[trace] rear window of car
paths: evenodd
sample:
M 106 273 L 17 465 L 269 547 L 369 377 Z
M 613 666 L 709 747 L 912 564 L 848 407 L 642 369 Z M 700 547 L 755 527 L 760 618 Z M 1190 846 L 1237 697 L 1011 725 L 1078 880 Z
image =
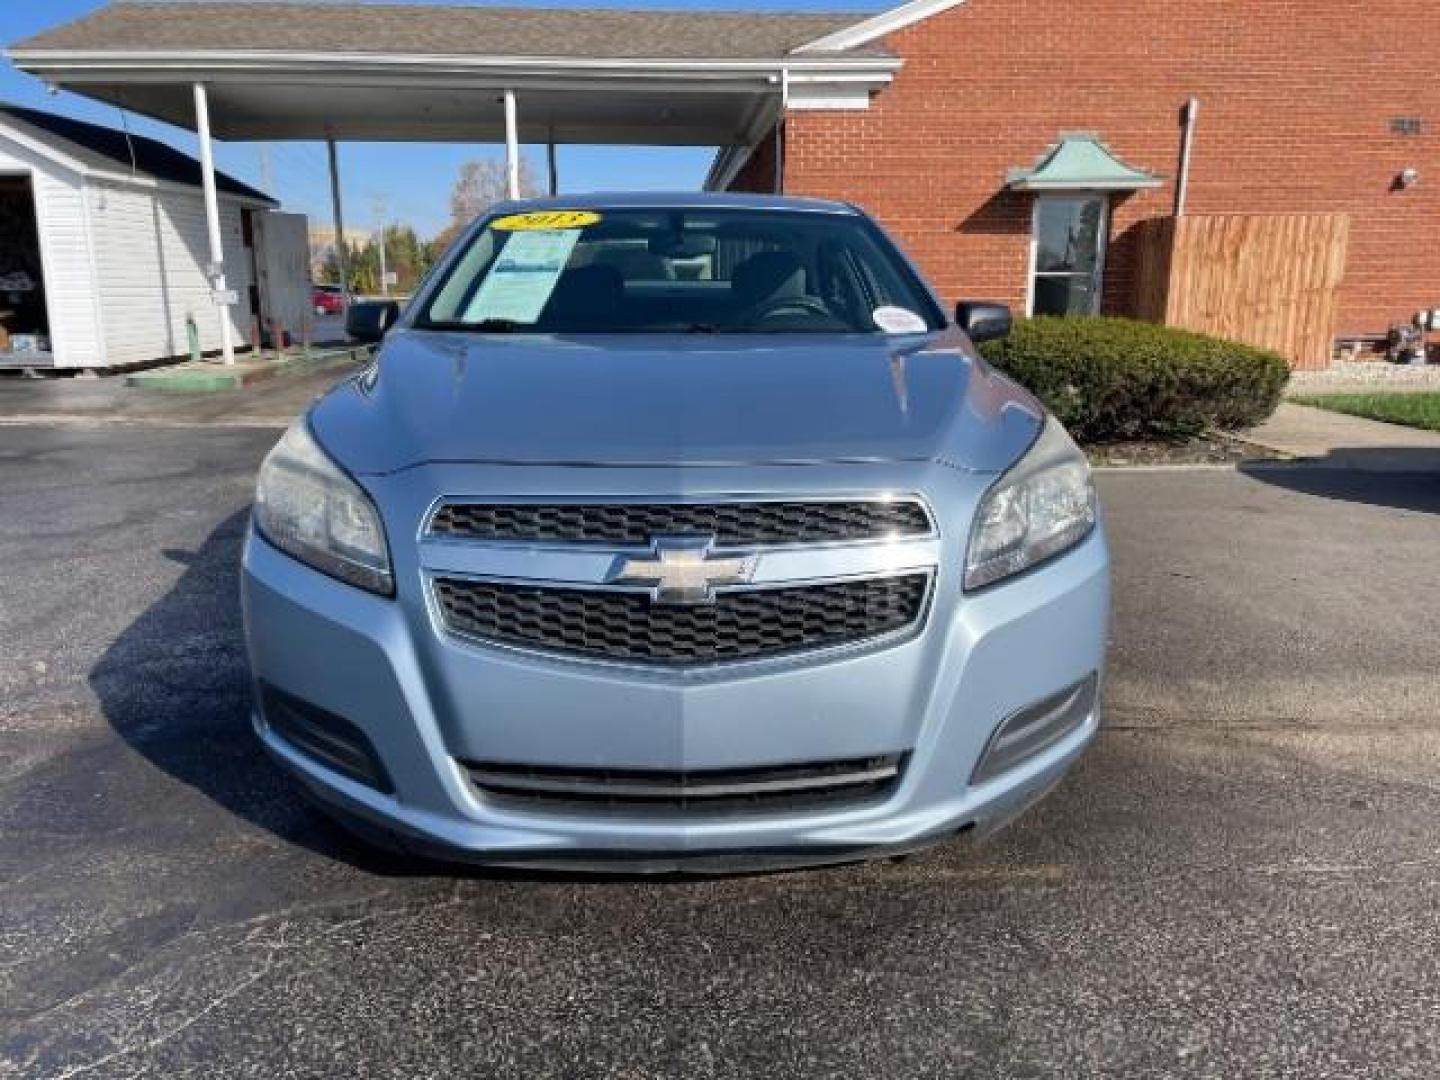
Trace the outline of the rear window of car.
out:
M 861 215 L 787 210 L 625 208 L 521 213 L 491 218 L 471 236 L 422 305 L 417 328 L 513 333 L 840 333 L 883 334 L 920 333 L 944 327 L 944 318 L 908 263 L 878 229 Z

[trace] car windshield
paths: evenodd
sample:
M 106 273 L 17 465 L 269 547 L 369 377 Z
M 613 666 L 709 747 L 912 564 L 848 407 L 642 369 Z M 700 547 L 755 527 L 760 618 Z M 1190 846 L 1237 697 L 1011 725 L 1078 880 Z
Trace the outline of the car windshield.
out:
M 520 213 L 491 219 L 473 234 L 422 307 L 415 324 L 420 329 L 542 334 L 693 333 L 897 334 L 925 332 L 943 327 L 944 318 L 907 263 L 877 228 L 861 215 L 791 210 L 628 208 Z

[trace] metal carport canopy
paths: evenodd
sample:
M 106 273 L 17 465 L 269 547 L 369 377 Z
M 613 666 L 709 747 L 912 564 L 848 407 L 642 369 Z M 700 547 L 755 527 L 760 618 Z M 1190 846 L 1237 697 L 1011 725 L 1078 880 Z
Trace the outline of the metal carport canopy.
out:
M 219 304 L 228 303 L 210 139 L 328 141 L 336 235 L 344 237 L 336 145 L 338 141 L 505 142 L 511 196 L 518 194 L 520 142 L 549 143 L 553 189 L 555 143 L 752 147 L 780 120 L 787 107 L 865 108 L 871 93 L 889 83 L 901 62 L 870 42 L 890 25 L 885 16 L 435 6 L 147 0 L 111 3 L 75 21 L 10 46 L 7 54 L 15 66 L 56 86 L 197 132 L 204 176 L 214 290 Z M 224 358 L 234 361 L 228 319 L 221 319 Z
M 114 3 L 86 17 L 11 46 L 7 54 L 18 68 L 75 92 L 184 127 L 196 128 L 190 88 L 197 82 L 207 86 L 213 136 L 233 140 L 500 141 L 506 136 L 503 95 L 508 89 L 521 98 L 521 141 L 629 145 L 732 145 L 753 143 L 774 121 L 787 85 L 798 95 L 868 92 L 887 84 L 900 62 L 882 51 L 866 47 L 832 52 L 795 51 L 862 19 L 858 16 L 292 3 Z

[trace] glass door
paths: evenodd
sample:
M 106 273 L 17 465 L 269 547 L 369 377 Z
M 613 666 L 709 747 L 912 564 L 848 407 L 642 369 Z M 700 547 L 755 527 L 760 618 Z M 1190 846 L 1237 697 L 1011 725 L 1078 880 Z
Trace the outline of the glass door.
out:
M 1108 229 L 1108 199 L 1105 195 L 1039 196 L 1035 204 L 1032 243 L 1032 277 L 1030 291 L 1030 314 L 1035 315 L 1090 315 L 1099 313 L 1106 236 Z

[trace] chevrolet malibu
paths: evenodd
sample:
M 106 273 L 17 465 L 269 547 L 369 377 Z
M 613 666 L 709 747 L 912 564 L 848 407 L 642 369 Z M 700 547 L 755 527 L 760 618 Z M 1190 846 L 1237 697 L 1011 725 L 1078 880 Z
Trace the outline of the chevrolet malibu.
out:
M 1032 396 L 985 365 L 973 343 L 1008 333 L 1008 310 L 962 302 L 951 319 L 883 230 L 853 206 L 787 198 L 692 195 L 551 200 L 503 205 L 470 229 L 407 306 L 356 305 L 349 319 L 355 337 L 382 343 L 374 363 L 321 398 L 284 436 L 262 465 L 244 560 L 243 593 L 258 737 L 318 803 L 373 841 L 422 855 L 514 866 L 673 871 L 812 864 L 896 854 L 963 833 L 985 835 L 1012 819 L 1058 781 L 1096 734 L 1108 615 L 1109 561 L 1089 468 L 1073 442 Z

